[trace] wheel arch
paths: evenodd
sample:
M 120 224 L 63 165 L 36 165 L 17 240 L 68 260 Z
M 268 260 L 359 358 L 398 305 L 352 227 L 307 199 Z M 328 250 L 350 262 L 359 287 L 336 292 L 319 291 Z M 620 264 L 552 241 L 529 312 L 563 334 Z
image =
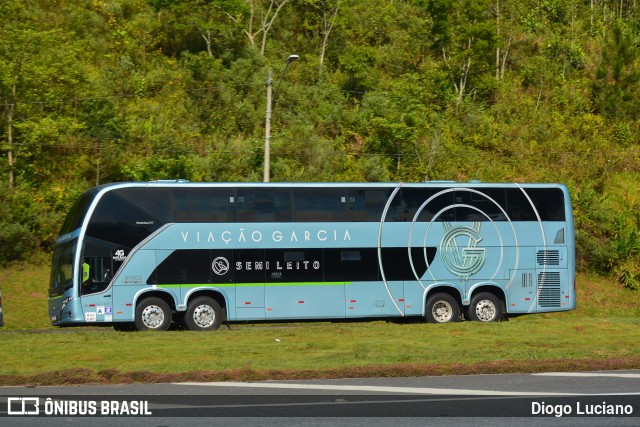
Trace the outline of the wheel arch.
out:
M 426 290 L 423 297 L 422 306 L 422 314 L 423 318 L 426 314 L 427 301 L 431 295 L 438 293 L 445 293 L 451 295 L 457 302 L 461 310 L 463 309 L 462 300 L 462 293 L 455 285 L 444 283 L 440 284 L 436 284 Z
M 196 298 L 203 296 L 211 298 L 218 302 L 222 310 L 222 314 L 223 316 L 222 321 L 227 321 L 227 309 L 228 305 L 226 296 L 220 290 L 211 288 L 199 288 L 193 290 L 186 295 L 184 303 L 185 307 L 188 307 L 189 303 Z
M 474 296 L 480 293 L 485 292 L 490 293 L 494 295 L 499 299 L 502 304 L 503 312 L 506 312 L 507 302 L 507 294 L 501 287 L 496 284 L 492 283 L 480 283 L 473 287 L 470 292 L 468 296 L 468 301 L 473 300 Z
M 161 299 L 167 303 L 172 311 L 172 312 L 176 312 L 177 303 L 174 295 L 170 292 L 165 290 L 159 289 L 153 289 L 138 293 L 134 299 L 134 307 L 137 307 L 139 303 L 145 299 L 153 297 L 157 297 Z

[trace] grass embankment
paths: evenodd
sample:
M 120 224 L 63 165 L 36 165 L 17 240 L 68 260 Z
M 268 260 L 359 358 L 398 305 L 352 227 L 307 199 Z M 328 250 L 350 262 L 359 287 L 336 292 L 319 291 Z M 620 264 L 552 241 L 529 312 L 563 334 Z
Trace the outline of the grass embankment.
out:
M 578 282 L 578 309 L 571 312 L 525 316 L 494 324 L 467 322 L 444 325 L 374 322 L 235 325 L 210 333 L 175 331 L 160 333 L 117 333 L 108 328 L 55 329 L 49 326 L 46 309 L 47 267 L 15 267 L 10 270 L 0 270 L 6 326 L 0 336 L 0 385 L 80 383 L 99 382 L 249 380 L 334 377 L 394 376 L 640 368 L 640 293 L 624 290 L 602 278 L 580 276 Z M 28 332 L 24 329 L 56 330 L 55 333 Z

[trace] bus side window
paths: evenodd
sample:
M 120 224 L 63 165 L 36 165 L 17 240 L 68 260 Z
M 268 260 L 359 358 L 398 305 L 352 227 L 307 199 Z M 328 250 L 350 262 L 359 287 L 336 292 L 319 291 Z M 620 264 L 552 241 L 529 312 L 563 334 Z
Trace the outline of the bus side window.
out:
M 410 222 L 415 220 L 420 222 L 439 221 L 455 221 L 454 200 L 454 192 L 441 188 L 426 188 L 404 187 L 402 190 L 402 201 L 404 209 L 404 221 Z
M 544 221 L 565 221 L 564 194 L 559 188 L 539 188 L 533 189 L 529 188 L 525 190 L 532 200 L 543 222 Z
M 258 188 L 239 188 L 237 191 L 237 208 L 238 222 L 292 222 L 292 212 L 291 191 L 287 188 Z
M 294 207 L 294 220 L 297 222 L 345 222 L 348 220 L 347 209 L 347 193 L 346 188 L 318 187 L 313 187 L 305 188 L 297 187 L 293 189 Z
M 369 222 L 380 222 L 386 204 L 391 193 L 391 189 L 357 189 L 349 188 L 348 194 L 349 221 L 354 222 L 368 221 Z
M 90 243 L 86 243 L 84 248 L 83 255 L 83 262 L 81 270 L 81 291 L 83 295 L 91 294 L 105 290 L 108 286 L 113 276 L 113 255 L 110 250 L 104 247 Z

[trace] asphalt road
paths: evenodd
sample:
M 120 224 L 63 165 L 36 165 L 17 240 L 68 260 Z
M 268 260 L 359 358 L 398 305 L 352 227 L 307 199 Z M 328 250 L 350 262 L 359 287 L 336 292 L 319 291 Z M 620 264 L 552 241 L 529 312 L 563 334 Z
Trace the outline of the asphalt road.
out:
M 319 426 L 450 426 L 454 424 L 493 426 L 640 426 L 640 370 L 610 372 L 489 375 L 434 377 L 354 379 L 299 381 L 277 381 L 250 383 L 197 383 L 54 387 L 0 387 L 0 426 L 101 425 L 154 426 Z M 19 415 L 23 410 L 40 412 L 37 416 Z

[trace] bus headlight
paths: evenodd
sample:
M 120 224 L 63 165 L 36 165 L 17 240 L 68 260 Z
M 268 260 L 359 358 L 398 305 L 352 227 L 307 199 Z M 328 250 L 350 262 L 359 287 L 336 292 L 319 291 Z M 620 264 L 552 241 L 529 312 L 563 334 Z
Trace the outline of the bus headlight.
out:
M 65 308 L 64 307 L 72 300 L 72 297 L 66 297 L 62 302 L 61 310 Z

